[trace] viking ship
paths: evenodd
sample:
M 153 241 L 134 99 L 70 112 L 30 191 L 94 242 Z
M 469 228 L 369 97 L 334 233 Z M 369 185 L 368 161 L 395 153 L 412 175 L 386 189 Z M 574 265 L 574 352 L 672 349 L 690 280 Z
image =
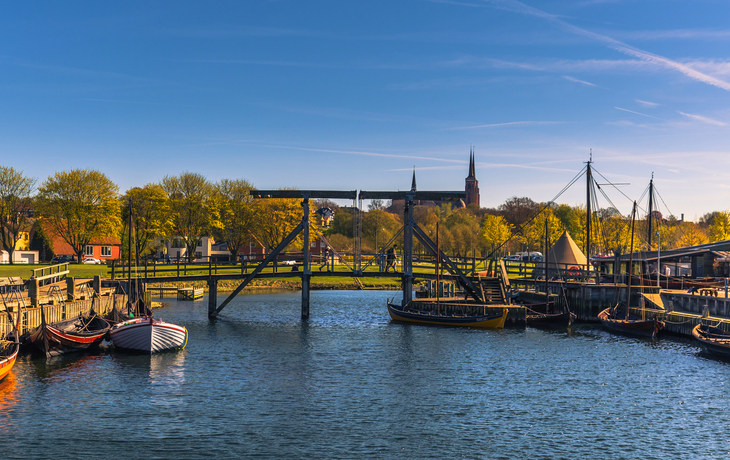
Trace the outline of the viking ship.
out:
M 387 305 L 390 316 L 393 321 L 412 323 L 427 325 L 477 328 L 486 329 L 503 329 L 505 324 L 509 309 L 505 308 L 500 312 L 494 313 L 480 314 L 470 313 L 468 307 L 460 312 L 447 313 L 445 305 L 442 312 L 436 311 L 432 309 L 422 309 L 417 307 L 422 302 L 413 302 L 405 307 L 394 304 L 389 301 Z
M 692 331 L 693 337 L 699 341 L 707 352 L 728 358 L 730 358 L 730 333 L 718 328 L 700 324 L 695 327 Z
M 80 314 L 77 318 L 51 323 L 46 323 L 45 310 L 41 305 L 41 324 L 29 333 L 28 340 L 35 348 L 49 357 L 68 352 L 84 350 L 96 345 L 100 344 L 110 329 L 109 323 L 95 313 L 93 309 L 86 315 Z

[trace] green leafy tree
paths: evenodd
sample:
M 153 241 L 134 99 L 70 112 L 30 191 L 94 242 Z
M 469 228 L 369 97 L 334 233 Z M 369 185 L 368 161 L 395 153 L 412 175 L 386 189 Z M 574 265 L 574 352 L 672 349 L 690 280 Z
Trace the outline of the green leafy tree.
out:
M 726 211 L 719 211 L 715 216 L 713 222 L 709 227 L 710 238 L 711 242 L 730 240 L 730 212 Z
M 32 199 L 31 195 L 35 189 L 36 181 L 23 175 L 22 171 L 17 171 L 13 168 L 0 166 L 0 240 L 2 247 L 9 255 L 9 263 L 13 264 L 13 255 L 16 247 L 22 236 L 23 232 L 30 232 L 29 211 Z
M 186 252 L 189 262 L 193 261 L 195 254 L 195 249 L 200 243 L 203 237 L 211 235 L 214 229 L 221 227 L 219 216 L 220 204 L 217 199 L 213 186 L 209 183 L 205 177 L 197 173 L 184 172 L 177 176 L 167 176 L 163 178 L 162 187 L 168 196 L 171 210 L 172 232 L 170 236 L 180 238 L 186 248 Z
M 141 187 L 135 187 L 127 191 L 121 200 L 123 224 L 128 225 L 130 202 L 132 210 L 132 225 L 135 232 L 135 254 L 138 258 L 145 255 L 145 252 L 154 253 L 158 248 L 154 243 L 172 233 L 173 229 L 170 202 L 166 193 L 161 185 L 152 183 Z M 125 245 L 122 250 L 127 250 Z M 126 237 L 125 233 L 122 239 Z
M 363 216 L 362 229 L 362 235 L 371 243 L 376 253 L 384 249 L 386 244 L 401 227 L 401 223 L 398 217 L 380 209 L 375 209 L 368 212 Z
M 221 240 L 227 242 L 227 248 L 231 255 L 231 259 L 235 260 L 240 248 L 249 242 L 250 237 L 249 232 L 253 227 L 258 211 L 257 201 L 252 198 L 250 194 L 253 187 L 250 183 L 244 180 L 231 180 L 225 179 L 217 184 L 217 191 L 220 197 L 221 209 L 220 216 L 222 227 L 218 233 Z
M 482 221 L 480 229 L 480 236 L 488 251 L 492 252 L 510 238 L 512 231 L 512 227 L 504 217 L 495 215 L 487 214 Z
M 120 209 L 118 198 L 118 186 L 102 173 L 94 170 L 75 169 L 67 172 L 60 172 L 48 178 L 39 188 L 37 200 L 37 208 L 45 223 L 47 232 L 52 236 L 58 236 L 72 247 L 79 261 L 83 258 L 85 248 L 90 242 L 117 236 L 121 226 Z

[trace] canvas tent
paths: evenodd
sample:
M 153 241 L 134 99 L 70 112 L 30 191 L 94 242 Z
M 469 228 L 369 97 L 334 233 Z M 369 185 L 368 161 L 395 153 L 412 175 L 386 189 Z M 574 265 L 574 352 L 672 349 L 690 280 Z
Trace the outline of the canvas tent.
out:
M 556 242 L 547 254 L 548 269 L 553 269 L 558 268 L 564 270 L 574 266 L 580 269 L 584 269 L 588 262 L 586 257 L 578 247 L 567 231 L 564 231 L 560 238 Z M 553 275 L 551 271 L 551 276 Z

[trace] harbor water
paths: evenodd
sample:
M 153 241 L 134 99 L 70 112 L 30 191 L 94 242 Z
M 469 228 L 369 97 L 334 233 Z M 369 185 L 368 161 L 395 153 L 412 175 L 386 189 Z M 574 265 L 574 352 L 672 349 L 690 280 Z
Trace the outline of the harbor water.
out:
M 236 457 L 344 459 L 361 458 L 726 458 L 730 453 L 727 425 L 730 420 L 730 363 L 706 357 L 693 341 L 673 339 L 647 340 L 613 335 L 593 325 L 580 325 L 568 331 L 543 331 L 531 328 L 493 331 L 426 327 L 391 323 L 385 301 L 399 293 L 378 291 L 317 291 L 311 293 L 311 319 L 300 321 L 300 293 L 239 295 L 213 323 L 207 319 L 207 298 L 192 303 L 165 299 L 169 306 L 155 311 L 157 317 L 187 327 L 190 337 L 187 349 L 153 356 L 121 354 L 106 346 L 98 352 L 45 359 L 22 357 L 0 387 L 0 457 L 7 459 L 76 458 L 232 458 Z

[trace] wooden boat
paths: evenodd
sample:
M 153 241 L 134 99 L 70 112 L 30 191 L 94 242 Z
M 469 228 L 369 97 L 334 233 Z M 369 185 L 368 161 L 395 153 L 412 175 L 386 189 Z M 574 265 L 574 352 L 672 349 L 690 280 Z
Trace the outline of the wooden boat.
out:
M 730 358 L 730 333 L 717 328 L 701 324 L 695 327 L 692 331 L 693 337 L 699 341 L 707 352 L 728 358 Z
M 568 310 L 556 313 L 534 313 L 526 315 L 526 322 L 528 326 L 533 327 L 556 328 L 566 328 L 570 326 L 576 318 L 576 315 Z
M 29 334 L 28 341 L 47 356 L 54 356 L 68 352 L 83 350 L 99 344 L 110 330 L 110 325 L 106 320 L 95 314 L 93 310 L 87 315 L 79 315 L 79 317 L 49 324 L 45 320 L 44 306 L 41 306 L 41 324 Z
M 604 327 L 610 330 L 626 334 L 643 336 L 655 338 L 658 333 L 664 326 L 664 322 L 656 318 L 643 319 L 633 315 L 619 314 L 613 309 L 608 308 L 599 313 L 598 317 Z
M 416 303 L 412 302 L 409 307 L 404 307 L 394 304 L 389 301 L 387 304 L 388 310 L 392 320 L 395 321 L 429 325 L 457 327 L 464 327 L 488 329 L 500 329 L 504 327 L 508 312 L 507 307 L 498 313 L 478 315 L 466 314 L 440 314 L 432 311 L 426 310 L 415 309 Z
M 14 325 L 13 330 L 4 336 L 0 345 L 0 380 L 4 379 L 12 369 L 15 363 L 20 347 L 18 328 L 21 316 L 19 312 L 17 321 Z M 8 311 L 7 313 L 12 323 L 12 317 Z
M 185 347 L 188 337 L 187 328 L 149 317 L 143 317 L 127 320 L 116 325 L 109 331 L 109 336 L 115 347 L 126 350 L 147 354 L 151 354 Z

